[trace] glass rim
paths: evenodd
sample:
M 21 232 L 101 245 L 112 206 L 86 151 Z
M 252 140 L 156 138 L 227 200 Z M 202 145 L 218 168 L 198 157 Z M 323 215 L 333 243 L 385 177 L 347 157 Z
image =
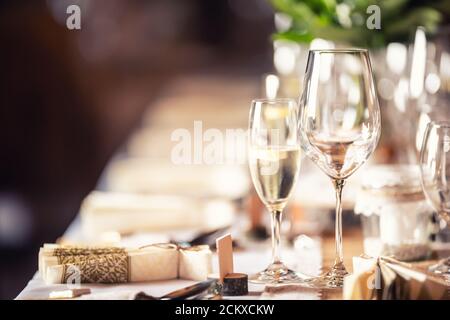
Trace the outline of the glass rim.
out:
M 331 48 L 327 49 L 310 49 L 309 51 L 313 53 L 361 53 L 368 54 L 368 49 L 360 48 Z
M 257 98 L 255 99 L 251 100 L 252 104 L 257 103 L 275 104 L 279 103 L 292 102 L 296 104 L 297 104 L 297 101 L 295 99 L 291 98 Z

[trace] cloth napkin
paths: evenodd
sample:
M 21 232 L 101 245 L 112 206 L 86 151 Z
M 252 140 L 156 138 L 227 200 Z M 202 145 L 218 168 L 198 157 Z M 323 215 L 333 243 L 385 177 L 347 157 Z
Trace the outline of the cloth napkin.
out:
M 401 262 L 389 257 L 370 258 L 364 257 L 353 257 L 353 269 L 354 273 L 345 277 L 343 293 L 344 299 L 351 300 L 373 299 L 386 300 L 402 299 L 415 300 L 429 299 L 436 300 L 450 300 L 450 283 L 448 283 L 442 278 L 415 268 L 414 265 Z
M 138 248 L 102 247 L 86 247 L 68 246 L 53 244 L 45 244 L 39 251 L 39 271 L 46 284 L 69 283 L 116 283 L 164 280 L 179 278 L 190 280 L 205 280 L 208 274 L 212 272 L 212 254 L 208 246 L 204 245 L 184 248 L 180 248 L 173 244 L 155 244 Z

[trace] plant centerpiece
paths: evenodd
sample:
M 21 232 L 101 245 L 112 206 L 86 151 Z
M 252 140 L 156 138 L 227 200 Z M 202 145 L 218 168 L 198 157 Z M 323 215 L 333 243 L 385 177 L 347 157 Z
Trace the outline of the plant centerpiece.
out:
M 378 162 L 411 162 L 414 157 L 411 152 L 411 141 L 414 141 L 417 129 L 417 114 L 410 102 L 408 94 L 411 60 L 411 55 L 408 51 L 408 45 L 414 38 L 414 34 L 418 28 L 429 36 L 439 31 L 441 25 L 449 21 L 450 13 L 450 1 L 444 0 L 421 1 L 416 0 L 269 0 L 277 13 L 276 17 L 284 21 L 273 36 L 274 42 L 295 43 L 307 48 L 314 39 L 321 39 L 329 41 L 337 47 L 358 47 L 370 49 L 376 80 L 376 87 L 383 115 L 383 133 L 376 157 Z M 424 64 L 434 64 L 436 69 L 439 62 L 436 57 L 424 56 Z M 403 122 L 402 127 L 398 126 L 399 119 L 409 119 Z M 302 79 L 302 67 L 299 74 Z M 424 97 L 420 103 L 428 99 Z
M 406 42 L 411 39 L 411 35 L 418 26 L 424 27 L 427 32 L 433 33 L 450 13 L 450 2 L 445 0 L 426 1 L 414 0 L 295 0 L 270 0 L 276 12 L 280 13 L 289 17 L 291 23 L 287 29 L 275 34 L 273 38 L 288 40 L 301 43 L 309 43 L 316 38 L 320 38 L 338 43 L 348 44 L 354 46 L 369 48 L 382 48 L 393 42 Z

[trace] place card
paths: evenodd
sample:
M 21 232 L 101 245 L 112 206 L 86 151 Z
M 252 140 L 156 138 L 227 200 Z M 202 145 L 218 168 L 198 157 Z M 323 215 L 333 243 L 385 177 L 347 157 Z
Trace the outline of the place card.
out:
M 215 240 L 216 241 L 217 251 L 219 263 L 219 275 L 217 276 L 219 284 L 221 295 L 226 296 L 237 296 L 244 295 L 248 294 L 248 275 L 241 273 L 235 273 L 233 263 L 233 256 L 232 239 L 230 234 L 227 234 Z M 212 275 L 208 278 L 212 279 L 216 276 Z
M 216 240 L 216 244 L 219 263 L 219 283 L 223 283 L 225 276 L 230 273 L 233 273 L 234 269 L 233 264 L 232 241 L 231 234 L 227 234 L 217 239 Z

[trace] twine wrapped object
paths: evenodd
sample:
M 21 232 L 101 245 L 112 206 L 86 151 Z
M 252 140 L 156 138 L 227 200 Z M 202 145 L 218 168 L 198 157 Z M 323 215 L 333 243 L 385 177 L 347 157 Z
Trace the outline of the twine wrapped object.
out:
M 138 248 L 100 247 L 85 247 L 63 246 L 47 244 L 40 249 L 39 256 L 39 272 L 47 284 L 66 283 L 116 283 L 164 280 L 180 278 L 190 280 L 205 280 L 212 269 L 212 264 L 211 260 L 212 254 L 208 246 L 198 246 L 181 248 L 173 244 L 155 244 Z

